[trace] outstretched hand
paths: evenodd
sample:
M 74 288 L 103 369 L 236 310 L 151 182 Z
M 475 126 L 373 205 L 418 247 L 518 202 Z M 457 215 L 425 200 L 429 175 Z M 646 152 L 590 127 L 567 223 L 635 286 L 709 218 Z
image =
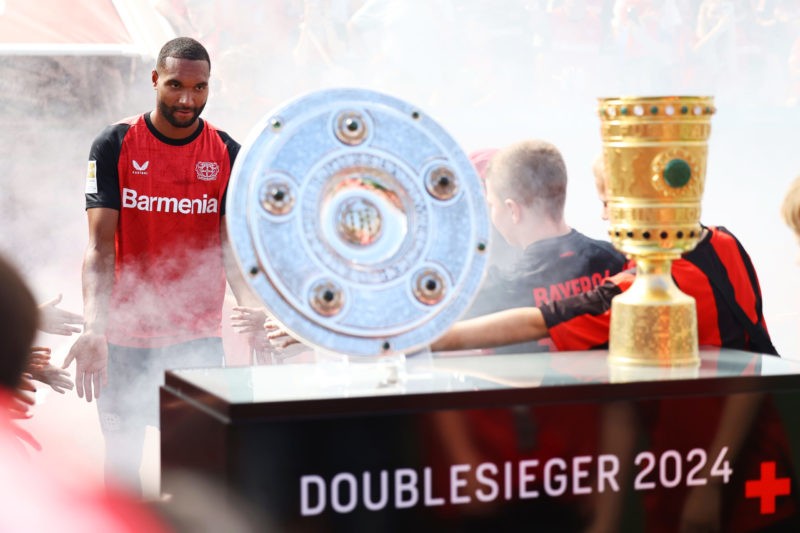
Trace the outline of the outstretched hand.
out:
M 264 328 L 264 324 L 267 317 L 266 313 L 263 308 L 237 306 L 233 308 L 234 313 L 231 315 L 232 325 L 235 330 L 240 334 L 247 333 L 263 332 Z
M 58 296 L 44 303 L 39 306 L 40 318 L 40 322 L 39 329 L 47 333 L 68 336 L 81 331 L 81 328 L 76 326 L 83 324 L 83 318 L 81 315 L 68 311 L 60 309 L 56 306 L 62 301 L 62 296 L 60 293 Z
M 64 395 L 65 390 L 72 390 L 74 386 L 68 371 L 48 363 L 47 365 L 42 368 L 31 370 L 32 378 L 48 385 L 55 391 Z
M 36 371 L 46 367 L 49 363 L 51 355 L 51 348 L 39 346 L 30 347 L 30 353 L 26 371 L 32 374 Z
M 84 332 L 71 347 L 62 367 L 64 369 L 68 368 L 74 359 L 76 362 L 75 383 L 77 395 L 82 398 L 85 396 L 87 402 L 91 402 L 93 397 L 99 398 L 101 387 L 107 384 L 108 347 L 105 335 L 89 332 Z
M 234 313 L 231 316 L 232 325 L 235 331 L 240 334 L 246 335 L 248 344 L 253 356 L 253 361 L 257 364 L 264 364 L 272 361 L 273 347 L 268 338 L 265 328 L 265 324 L 268 319 L 268 315 L 264 309 L 259 307 L 250 307 L 238 306 L 233 308 Z
M 267 337 L 272 346 L 277 349 L 283 349 L 289 346 L 300 342 L 292 336 L 276 322 L 269 318 L 264 324 L 264 328 L 267 333 Z
M 31 417 L 30 408 L 35 405 L 35 393 L 36 389 L 29 374 L 23 374 L 17 387 L 12 392 L 11 400 L 8 407 L 9 415 L 12 419 L 27 419 Z

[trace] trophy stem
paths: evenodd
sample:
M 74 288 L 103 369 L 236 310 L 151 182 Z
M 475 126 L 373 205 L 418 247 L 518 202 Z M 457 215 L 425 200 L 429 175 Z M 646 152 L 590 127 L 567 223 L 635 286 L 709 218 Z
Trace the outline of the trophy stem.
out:
M 678 257 L 674 254 L 655 254 L 636 257 L 637 274 L 635 281 L 627 291 L 615 297 L 612 301 L 609 348 L 609 359 L 612 364 L 635 365 L 699 365 L 696 307 L 694 299 L 679 290 L 671 276 L 671 262 Z

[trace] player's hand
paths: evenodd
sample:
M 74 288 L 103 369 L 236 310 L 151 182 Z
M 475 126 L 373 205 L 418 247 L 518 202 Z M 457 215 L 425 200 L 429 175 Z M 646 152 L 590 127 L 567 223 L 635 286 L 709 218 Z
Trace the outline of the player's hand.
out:
M 83 398 L 85 394 L 86 402 L 91 402 L 93 397 L 99 398 L 101 387 L 107 385 L 107 373 L 108 351 L 106 336 L 88 331 L 81 334 L 71 348 L 62 367 L 64 369 L 68 368 L 74 359 L 76 363 L 75 384 L 78 396 Z
M 81 315 L 68 311 L 60 309 L 56 306 L 62 301 L 62 296 L 60 293 L 57 297 L 44 303 L 39 306 L 40 318 L 40 322 L 39 329 L 47 333 L 68 336 L 81 331 L 81 328 L 75 325 L 82 325 L 84 319 Z

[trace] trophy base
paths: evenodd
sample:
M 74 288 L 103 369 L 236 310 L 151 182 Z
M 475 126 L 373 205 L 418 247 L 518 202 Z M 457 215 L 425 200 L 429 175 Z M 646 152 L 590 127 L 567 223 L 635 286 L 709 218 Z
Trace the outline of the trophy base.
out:
M 688 380 L 699 378 L 700 373 L 700 366 L 696 364 L 688 364 L 663 366 L 609 362 L 608 366 L 609 372 L 609 383 L 628 383 L 641 381 Z
M 609 346 L 609 364 L 616 365 L 685 366 L 699 364 L 697 324 L 695 300 L 678 289 L 668 274 L 645 274 L 640 271 L 635 281 L 628 291 L 615 297 L 612 301 Z

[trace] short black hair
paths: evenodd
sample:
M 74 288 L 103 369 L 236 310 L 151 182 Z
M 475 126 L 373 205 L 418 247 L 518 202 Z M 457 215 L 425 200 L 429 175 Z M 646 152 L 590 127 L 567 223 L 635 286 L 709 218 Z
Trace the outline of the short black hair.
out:
M 193 38 L 187 37 L 178 37 L 167 42 L 161 49 L 158 56 L 156 64 L 157 68 L 165 66 L 166 58 L 170 57 L 178 59 L 199 60 L 203 60 L 208 62 L 210 71 L 210 58 L 208 52 L 202 44 Z
M 38 309 L 33 296 L 23 279 L 16 269 L 0 256 L 0 337 L 3 343 L 2 353 L 0 357 L 0 386 L 9 389 L 16 388 L 29 361 L 30 351 L 38 323 Z

